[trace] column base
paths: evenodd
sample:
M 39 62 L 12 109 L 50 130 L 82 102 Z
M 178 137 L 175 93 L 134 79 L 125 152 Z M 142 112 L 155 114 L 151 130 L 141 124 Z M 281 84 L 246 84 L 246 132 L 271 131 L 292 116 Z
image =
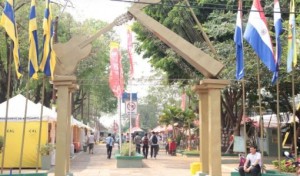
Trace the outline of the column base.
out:
M 198 172 L 193 176 L 209 176 L 209 174 L 201 172 L 200 170 L 199 172 Z

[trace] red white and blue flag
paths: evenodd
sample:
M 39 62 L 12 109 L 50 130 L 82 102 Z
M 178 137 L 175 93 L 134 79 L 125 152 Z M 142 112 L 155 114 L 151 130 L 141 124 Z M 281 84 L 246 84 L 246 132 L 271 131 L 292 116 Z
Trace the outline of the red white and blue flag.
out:
M 243 39 L 242 22 L 242 4 L 241 0 L 239 0 L 238 3 L 238 8 L 236 24 L 235 32 L 234 36 L 234 40 L 236 47 L 236 78 L 237 80 L 241 80 L 244 76 L 244 67 L 243 50 Z
M 268 31 L 266 18 L 264 14 L 263 9 L 260 3 L 260 0 L 254 0 L 251 9 L 251 13 L 250 11 L 248 22 L 245 30 L 244 37 L 246 40 L 252 47 L 258 56 L 271 72 L 276 72 L 277 68 L 276 66 L 277 64 L 277 60 L 275 60 L 274 55 L 271 39 Z
M 278 79 L 279 67 L 281 59 L 281 50 L 280 35 L 283 31 L 282 24 L 281 14 L 279 1 L 278 0 L 274 0 L 274 25 L 275 31 L 276 47 L 275 56 L 275 60 L 277 60 L 276 68 L 276 72 L 274 72 L 272 80 L 272 84 L 276 83 L 277 79 Z

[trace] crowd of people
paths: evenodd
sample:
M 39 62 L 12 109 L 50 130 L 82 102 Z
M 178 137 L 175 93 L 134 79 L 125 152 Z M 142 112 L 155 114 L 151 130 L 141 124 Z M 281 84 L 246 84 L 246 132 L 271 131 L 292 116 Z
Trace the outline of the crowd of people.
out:
M 117 144 L 119 150 L 119 141 L 120 139 L 122 143 L 129 143 L 130 141 L 130 136 L 132 142 L 135 146 L 135 149 L 136 153 L 143 154 L 144 158 L 148 160 L 148 157 L 156 159 L 159 149 L 159 143 L 164 145 L 167 154 L 175 155 L 176 151 L 176 144 L 175 140 L 166 140 L 168 139 L 163 140 L 163 137 L 154 132 L 149 133 L 143 133 L 136 132 L 131 135 L 131 137 L 128 133 L 125 135 L 121 134 L 121 137 L 115 138 L 115 136 L 109 133 L 107 137 L 106 137 L 104 141 L 106 144 L 107 154 L 107 158 L 109 159 L 111 158 L 112 150 L 115 144 Z M 88 150 L 89 154 L 93 154 L 94 152 L 93 150 L 96 139 L 92 131 L 89 135 L 86 135 L 85 139 L 85 143 L 88 147 Z

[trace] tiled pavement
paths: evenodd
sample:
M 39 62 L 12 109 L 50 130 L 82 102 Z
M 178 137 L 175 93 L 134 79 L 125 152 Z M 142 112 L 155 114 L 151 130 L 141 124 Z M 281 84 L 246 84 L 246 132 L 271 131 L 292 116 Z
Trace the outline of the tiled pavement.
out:
M 112 159 L 106 159 L 106 149 L 104 144 L 95 145 L 94 154 L 88 154 L 88 152 L 82 152 L 75 154 L 71 161 L 70 172 L 75 176 L 190 176 L 190 164 L 193 162 L 199 161 L 199 158 L 195 157 L 175 156 L 170 156 L 165 154 L 164 151 L 160 151 L 156 159 L 152 159 L 148 158 L 143 160 L 144 168 L 116 168 L 116 161 L 112 156 Z M 230 176 L 230 172 L 234 170 L 238 164 L 238 157 L 222 157 L 222 176 Z M 269 158 L 265 157 L 265 162 L 268 169 L 273 169 L 273 167 L 270 163 L 275 158 Z M 53 167 L 49 172 L 48 176 L 54 176 Z M 28 171 L 22 171 L 22 173 L 30 172 Z

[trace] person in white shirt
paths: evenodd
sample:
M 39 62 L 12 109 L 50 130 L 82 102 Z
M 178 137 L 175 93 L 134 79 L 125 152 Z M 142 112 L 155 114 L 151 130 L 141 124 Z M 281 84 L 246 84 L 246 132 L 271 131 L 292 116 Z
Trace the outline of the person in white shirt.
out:
M 112 148 L 114 143 L 114 139 L 112 138 L 110 133 L 109 132 L 107 139 L 106 137 L 106 142 L 107 154 L 107 158 L 110 159 L 111 158 Z
M 141 143 L 142 141 L 140 135 L 139 137 L 139 133 L 136 133 L 136 137 L 135 135 L 133 142 L 134 141 L 135 146 L 136 144 L 136 152 L 140 154 L 141 152 Z
M 261 164 L 262 166 L 261 158 L 261 154 L 258 152 L 256 152 L 257 148 L 256 146 L 250 146 L 250 153 L 247 155 L 246 160 L 243 166 L 240 166 L 239 169 L 240 176 L 245 176 L 245 173 L 250 173 L 251 175 L 252 176 L 258 176 L 261 172 Z
M 158 139 L 155 133 L 156 132 L 152 132 L 152 135 L 149 140 L 151 145 L 150 148 L 150 153 L 151 159 L 153 156 L 156 160 L 156 157 L 158 153 L 159 146 L 158 143 Z
M 93 132 L 91 132 L 91 133 L 88 137 L 88 142 L 89 150 L 89 154 L 92 153 L 93 155 L 93 150 L 95 142 L 95 137 Z

